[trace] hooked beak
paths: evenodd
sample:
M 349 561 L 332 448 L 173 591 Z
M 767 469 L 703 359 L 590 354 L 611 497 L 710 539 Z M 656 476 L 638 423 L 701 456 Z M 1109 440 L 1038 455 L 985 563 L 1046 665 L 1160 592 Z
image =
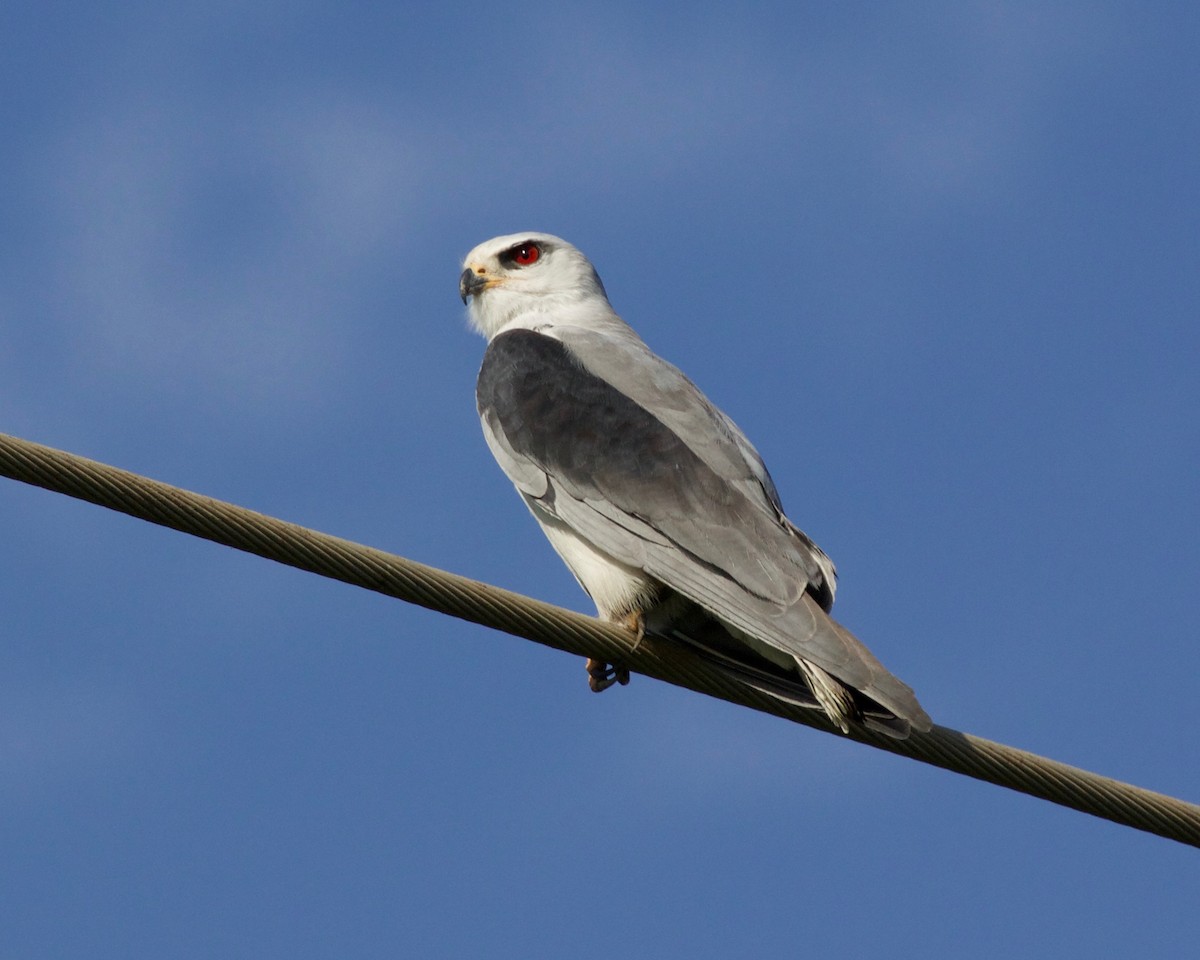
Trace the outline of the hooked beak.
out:
M 465 305 L 469 297 L 475 296 L 489 285 L 489 281 L 485 276 L 477 274 L 469 267 L 460 274 L 459 290 L 462 301 Z

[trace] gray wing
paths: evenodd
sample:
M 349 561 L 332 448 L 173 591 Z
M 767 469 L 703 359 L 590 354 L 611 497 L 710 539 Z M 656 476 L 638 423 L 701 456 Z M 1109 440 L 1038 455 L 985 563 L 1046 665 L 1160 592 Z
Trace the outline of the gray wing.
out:
M 808 590 L 826 611 L 830 610 L 836 590 L 836 568 L 822 550 L 786 518 L 777 489 L 760 454 L 733 421 L 717 407 L 677 368 L 655 355 L 623 321 L 617 334 L 570 326 L 555 326 L 553 337 L 566 345 L 573 359 L 584 369 L 639 404 L 686 444 L 715 474 L 769 514 L 800 542 L 794 546 L 804 556 Z
M 822 555 L 784 519 L 774 487 L 751 446 L 681 373 L 649 352 L 640 341 L 572 330 L 557 339 L 524 328 L 500 334 L 490 342 L 476 387 L 479 410 L 491 446 L 503 468 L 524 495 L 603 552 L 669 586 L 731 626 L 788 655 L 808 660 L 903 718 L 919 723 L 926 717 L 907 686 L 891 675 L 853 636 L 830 620 L 809 592 L 809 584 L 823 585 L 826 574 Z

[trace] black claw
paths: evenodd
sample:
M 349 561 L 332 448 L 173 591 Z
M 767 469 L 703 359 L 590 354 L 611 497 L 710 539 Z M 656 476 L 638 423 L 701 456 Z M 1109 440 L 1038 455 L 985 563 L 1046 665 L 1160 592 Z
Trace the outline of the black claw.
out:
M 589 675 L 589 687 L 594 692 L 602 692 L 615 684 L 628 685 L 630 677 L 628 668 L 621 665 L 613 665 L 601 660 L 589 659 L 587 663 L 587 671 Z

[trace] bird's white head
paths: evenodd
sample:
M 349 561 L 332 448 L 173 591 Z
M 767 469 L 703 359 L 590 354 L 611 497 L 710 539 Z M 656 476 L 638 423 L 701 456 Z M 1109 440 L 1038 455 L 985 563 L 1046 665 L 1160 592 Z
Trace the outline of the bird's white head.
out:
M 472 325 L 489 340 L 503 330 L 515 327 L 535 327 L 550 323 L 593 322 L 613 315 L 602 284 L 593 266 L 577 248 L 560 238 L 548 234 L 528 232 L 494 238 L 475 247 L 464 259 L 459 288 L 464 303 L 468 303 Z

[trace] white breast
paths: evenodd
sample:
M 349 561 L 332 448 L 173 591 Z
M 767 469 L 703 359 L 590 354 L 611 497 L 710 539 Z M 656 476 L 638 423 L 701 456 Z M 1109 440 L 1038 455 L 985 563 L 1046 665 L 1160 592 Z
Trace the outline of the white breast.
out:
M 642 611 L 652 604 L 659 591 L 659 584 L 642 571 L 624 564 L 605 554 L 581 538 L 570 528 L 557 519 L 544 513 L 526 498 L 526 502 L 551 544 L 596 605 L 599 617 L 617 622 L 635 611 Z

